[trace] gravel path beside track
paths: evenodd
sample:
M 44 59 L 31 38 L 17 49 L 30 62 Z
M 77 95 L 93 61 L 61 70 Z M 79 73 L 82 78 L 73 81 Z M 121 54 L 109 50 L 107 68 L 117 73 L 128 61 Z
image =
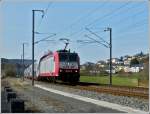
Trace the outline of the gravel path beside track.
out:
M 11 78 L 6 80 L 10 83 L 10 85 L 13 89 L 14 90 L 18 93 L 19 97 L 20 97 L 26 101 L 26 108 L 28 105 L 28 108 L 34 106 L 33 108 L 37 109 L 39 109 L 34 112 L 54 113 L 119 113 L 120 111 L 115 110 L 108 108 L 107 108 L 90 103 L 78 100 L 71 98 L 65 97 L 61 95 L 52 93 L 36 87 L 31 86 L 31 82 L 30 84 L 29 81 L 20 81 L 20 79 Z
M 8 79 L 9 82 L 11 82 L 11 85 L 16 92 L 19 93 L 19 96 L 27 101 L 26 103 L 27 109 L 32 109 L 36 110 L 33 112 L 67 112 L 68 108 L 70 111 L 71 112 L 98 112 L 100 111 L 96 108 L 93 109 L 89 107 L 89 111 L 88 109 L 85 110 L 81 108 L 84 103 L 83 103 L 78 106 L 77 106 L 73 103 L 76 101 L 72 100 L 69 101 L 71 101 L 69 104 L 62 100 L 51 97 L 54 96 L 52 95 L 57 96 L 53 94 L 49 95 L 49 92 L 47 92 L 38 88 L 32 87 L 31 84 L 31 80 L 24 79 L 26 80 L 23 82 L 21 81 L 20 83 L 20 79 Z M 144 111 L 148 111 L 149 105 L 149 104 L 148 100 L 135 98 L 132 97 L 116 96 L 110 94 L 100 93 L 85 90 L 75 89 L 70 87 L 72 86 L 67 86 L 43 82 L 41 82 L 35 81 L 35 84 L 39 84 L 44 86 L 50 88 L 78 95 L 91 98 L 93 99 L 105 101 L 118 104 L 125 106 L 131 107 L 135 109 L 143 110 Z M 88 105 L 85 105 L 85 107 L 88 107 Z M 71 102 L 72 105 L 70 105 Z M 51 101 L 53 102 L 48 102 Z M 59 96 L 58 98 L 60 98 Z M 39 101 L 41 102 L 38 102 Z M 102 109 L 101 110 L 102 112 Z
M 44 85 L 44 86 L 58 90 L 71 93 L 74 94 L 75 94 L 91 98 L 98 100 L 106 101 L 109 102 L 118 104 L 134 108 L 135 109 L 137 109 L 145 111 L 149 111 L 149 101 L 145 99 L 140 99 L 131 97 L 119 96 L 112 95 L 110 94 L 100 93 L 89 91 L 77 89 L 71 88 L 71 86 L 68 87 L 66 86 L 57 85 L 49 83 L 35 81 L 37 82 L 34 83 L 39 84 Z M 29 81 L 28 79 L 27 81 Z

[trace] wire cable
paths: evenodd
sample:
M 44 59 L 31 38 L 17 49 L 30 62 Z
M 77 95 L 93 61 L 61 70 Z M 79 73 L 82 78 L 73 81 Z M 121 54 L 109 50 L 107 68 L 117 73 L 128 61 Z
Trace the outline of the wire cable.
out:
M 109 16 L 109 18 L 104 20 L 105 19 L 101 20 L 101 23 L 105 22 L 106 20 L 112 20 L 113 17 L 116 16 L 114 17 L 120 16 L 121 18 L 121 14 L 125 15 L 123 14 L 125 13 L 120 13 L 122 12 L 118 13 L 117 13 L 113 15 Z M 127 20 L 132 19 L 129 17 L 133 17 L 138 15 L 144 12 L 146 10 L 143 11 L 142 9 L 142 11 L 135 14 L 131 16 L 129 16 L 125 18 L 123 18 L 123 20 Z M 130 9 L 135 9 L 136 6 L 137 9 L 137 6 L 139 6 L 138 7 L 142 5 L 138 3 L 138 4 L 139 5 L 135 5 L 132 7 L 131 7 L 124 11 L 123 12 L 127 13 L 127 12 L 132 10 Z M 119 25 L 117 20 L 116 25 L 115 27 L 120 25 L 120 23 Z M 122 24 L 122 20 L 118 21 Z M 120 9 L 120 11 L 121 11 L 121 10 Z M 112 19 L 110 19 L 110 18 L 111 18 Z
M 76 20 L 67 27 L 65 28 L 68 28 L 68 29 L 74 25 L 75 24 L 79 22 L 86 17 L 86 18 L 90 16 L 91 14 L 95 12 L 100 8 L 105 6 L 106 2 L 107 1 L 109 1 L 107 0 L 105 1 L 104 2 L 104 3 L 99 5 L 99 6 L 89 12 L 84 16 L 82 16 L 78 19 Z M 65 29 L 63 29 L 65 30 L 57 33 L 60 34 L 65 33 L 63 32 L 67 30 Z M 70 35 L 69 34 L 69 36 L 70 36 Z
M 110 44 L 108 43 L 109 46 L 107 46 L 107 45 L 102 43 L 102 42 L 95 40 L 97 39 L 92 38 L 87 35 L 84 36 L 96 42 L 97 43 L 101 44 L 102 45 L 107 48 L 109 48 Z M 106 41 L 106 43 L 107 43 L 107 42 Z
M 113 14 L 123 8 L 127 6 L 130 2 L 128 2 L 124 4 L 120 6 L 120 7 L 113 10 L 109 13 L 102 17 L 100 17 L 90 23 L 84 26 L 86 27 L 91 25 L 97 21 L 98 20 L 100 20 L 100 18 L 103 19 Z M 68 36 L 72 36 L 77 33 L 81 31 L 83 28 L 80 29 L 76 31 L 70 35 Z
M 77 23 L 81 21 L 85 18 L 89 17 L 90 15 L 98 10 L 100 9 L 98 8 L 101 8 L 105 6 L 105 2 L 109 1 L 107 0 L 105 1 L 104 2 L 104 3 L 99 5 L 99 6 L 89 12 L 84 16 L 81 17 L 77 20 L 73 22 L 70 26 L 70 27 Z
M 99 36 L 95 33 L 89 29 L 88 28 L 84 28 L 87 30 L 92 34 L 99 38 L 101 40 L 103 40 L 101 41 L 109 45 L 109 43 L 105 41 L 102 37 Z
M 44 12 L 44 16 L 43 14 L 42 17 L 40 20 L 38 25 L 37 26 L 37 30 L 38 30 L 42 22 L 42 21 L 47 13 L 49 8 L 52 4 L 54 2 L 49 2 L 49 3 L 47 7 Z
M 124 18 L 122 19 L 124 20 L 116 21 L 118 22 L 114 23 L 115 27 L 120 26 L 121 24 L 125 24 L 121 22 L 126 21 L 132 18 L 129 17 L 133 17 L 134 17 L 140 14 L 142 14 L 146 11 L 144 10 L 143 10 L 139 12 L 132 15 L 132 16 Z
M 96 19 L 87 25 L 85 26 L 90 26 L 91 25 L 97 21 L 98 21 L 107 17 L 117 12 L 121 9 L 127 6 L 130 2 L 128 2 L 124 4 L 120 6 L 120 7 L 113 10 L 107 14 L 102 17 L 100 17 Z
M 119 30 L 118 32 L 123 32 L 125 29 L 126 31 L 131 29 L 132 27 L 136 28 L 135 27 L 141 26 L 148 23 L 148 20 L 146 19 L 139 21 L 127 26 L 124 28 Z
M 56 34 L 52 34 L 54 35 L 51 35 L 42 39 L 38 41 L 34 42 L 36 44 L 42 41 L 45 41 L 50 38 L 54 36 L 56 36 Z

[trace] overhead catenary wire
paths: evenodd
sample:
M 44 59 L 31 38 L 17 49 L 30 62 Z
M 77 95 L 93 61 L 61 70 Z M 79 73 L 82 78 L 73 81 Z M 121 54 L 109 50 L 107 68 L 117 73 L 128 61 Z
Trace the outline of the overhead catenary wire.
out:
M 126 21 L 132 18 L 129 17 L 134 17 L 138 15 L 142 14 L 146 11 L 145 10 L 141 10 L 143 11 L 140 11 L 130 16 L 128 16 L 120 20 L 113 24 L 116 26 L 114 27 L 119 26 L 121 25 L 119 24 L 125 24 L 123 23 L 122 22 L 122 21 Z
M 34 43 L 36 44 L 42 41 L 45 41 L 50 38 L 54 36 L 56 36 L 56 34 L 52 34 L 52 35 L 46 37 L 42 39 L 35 42 Z
M 139 3 L 136 5 L 132 5 L 134 6 L 130 7 L 123 12 L 128 13 L 126 12 L 131 11 L 131 9 L 134 9 L 142 5 Z M 115 15 L 113 12 L 113 15 L 108 16 L 106 16 L 110 18 L 107 19 L 109 19 L 115 16 L 115 18 L 118 14 L 120 16 L 121 15 L 118 11 Z M 106 19 L 104 20 L 103 16 L 101 20 L 100 18 L 101 21 L 99 22 L 104 23 L 102 22 L 106 21 Z M 137 12 L 137 14 L 135 16 L 139 14 Z M 119 11 L 121 11 L 120 9 Z M 140 11 L 139 13 L 141 13 Z M 123 8 L 124 8 L 124 7 L 123 6 Z M 131 17 L 132 17 L 132 16 L 131 15 Z M 129 17 L 128 18 L 129 20 Z M 117 23 L 117 25 L 118 25 L 118 24 Z M 105 18 L 106 18 L 106 17 L 105 17 Z
M 124 31 L 125 30 L 130 30 L 131 28 L 135 28 L 139 26 L 143 26 L 144 24 L 148 24 L 148 19 L 144 19 L 144 20 L 136 22 L 121 29 L 120 28 L 118 32 L 120 33 Z
M 104 3 L 99 5 L 99 6 L 88 12 L 86 15 L 79 17 L 80 18 L 74 21 L 67 27 L 65 28 L 68 28 L 68 29 L 74 25 L 79 22 L 86 17 L 86 18 L 90 16 L 90 15 L 94 13 L 98 10 L 100 9 L 98 8 L 104 7 L 106 3 L 106 1 L 109 1 L 107 0 L 102 2 L 104 2 Z M 65 30 L 57 33 L 60 34 L 65 33 L 63 32 L 67 30 L 65 29 L 63 29 Z M 108 4 L 108 3 L 107 2 L 107 4 Z
M 79 29 L 70 35 L 68 36 L 72 36 L 84 29 L 86 26 L 87 28 L 88 27 L 97 21 L 98 21 L 107 17 L 114 14 L 116 12 L 117 12 L 128 5 L 130 2 L 128 2 L 122 5 L 118 8 L 116 8 L 102 17 L 97 18 L 97 19 L 86 25 L 85 26 L 85 27 L 83 27 L 80 29 Z
M 138 36 L 142 35 L 142 36 L 146 36 L 145 32 L 147 32 L 143 30 L 143 29 L 135 32 L 130 31 L 132 32 L 126 32 L 121 34 L 117 34 L 116 37 L 120 37 L 119 38 L 123 36 L 133 37 L 133 36 L 137 35 L 138 32 Z M 119 40 L 116 38 L 114 38 L 114 40 Z M 144 33 L 145 34 L 143 34 L 143 33 Z
M 59 42 L 58 42 L 59 40 L 60 42 L 60 38 L 58 41 L 57 40 L 43 40 L 46 41 L 52 41 L 50 43 L 56 46 Z M 40 54 L 38 53 L 34 56 L 36 56 L 40 57 L 44 52 L 43 51 L 50 45 L 47 46 L 39 52 L 42 52 Z M 74 41 L 69 39 L 69 42 L 73 43 L 77 42 L 74 40 Z M 54 44 L 56 42 L 58 43 Z
M 77 43 L 95 43 L 95 41 L 87 40 L 77 40 Z
M 109 43 L 107 42 L 101 37 L 92 31 L 88 28 L 84 28 L 88 31 L 89 31 L 89 32 L 97 37 L 103 42 L 109 45 Z
M 117 12 L 117 9 L 119 10 L 128 5 L 129 3 L 128 1 L 127 3 L 119 7 L 120 8 L 115 9 Z M 83 29 L 82 27 L 80 30 L 73 33 L 68 36 L 72 36 L 77 34 L 77 33 L 82 31 Z M 135 6 L 131 7 L 126 10 L 129 11 L 129 9 L 135 8 Z M 113 13 L 112 11 L 112 14 L 109 15 L 112 15 L 111 18 L 113 15 L 112 16 Z M 108 13 L 107 16 L 108 17 L 109 17 Z M 140 4 L 137 5 L 140 6 Z M 102 17 L 103 19 L 105 18 L 103 17 Z M 103 21 L 105 21 L 104 19 Z M 137 7 L 137 6 L 136 5 L 136 7 Z
M 47 41 L 55 41 L 53 40 L 47 40 L 50 38 L 54 36 L 56 36 L 56 34 L 54 33 L 43 33 L 36 31 L 35 34 L 40 35 L 52 34 L 42 39 L 35 42 L 34 43 L 36 44 L 43 41 L 49 42 Z M 54 2 L 49 2 L 48 6 L 47 7 L 44 12 L 44 14 L 41 19 L 37 27 L 38 28 L 39 28 L 42 22 L 42 21 L 47 13 L 49 8 L 52 4 Z
M 95 9 L 90 12 L 94 11 L 93 12 L 97 10 L 98 8 L 98 7 Z M 77 21 L 81 21 L 79 20 L 81 19 L 77 20 Z M 72 36 L 74 34 L 69 35 Z M 76 31 L 75 35 L 77 33 Z M 122 5 L 121 7 L 123 7 Z M 48 8 L 47 7 L 47 9 L 48 9 Z M 89 12 L 89 14 L 90 14 L 90 13 Z M 70 26 L 71 26 L 71 25 L 70 24 Z M 82 27 L 82 29 L 83 29 L 83 28 Z
M 42 16 L 42 17 L 39 22 L 37 26 L 37 30 L 38 30 L 42 22 L 42 21 L 47 13 L 49 8 L 53 3 L 54 2 L 49 2 L 49 3 L 46 9 L 45 10 L 43 15 Z
M 116 23 L 113 23 L 115 25 L 115 27 L 120 26 L 121 24 L 124 24 L 124 23 L 122 23 L 122 21 L 126 21 L 128 20 L 131 19 L 130 17 L 134 17 L 145 12 L 145 10 L 143 10 L 136 13 L 135 14 L 129 17 L 128 15 L 127 17 L 124 18 L 119 21 L 116 22 Z M 126 30 L 128 30 L 134 27 L 135 28 L 139 27 L 139 26 L 135 26 L 135 25 L 137 25 L 136 23 L 135 25 L 129 25 L 129 27 L 126 28 Z M 94 31 L 96 33 L 100 32 L 100 29 L 104 29 L 104 27 L 102 28 L 102 27 L 99 27 L 99 28 L 93 28 L 92 27 L 88 29 L 92 29 L 93 30 L 93 29 L 99 29 L 99 31 L 96 31 L 96 32 Z M 141 24 L 141 26 L 147 23 L 145 23 L 145 20 L 143 21 L 144 23 L 143 24 Z M 132 26 L 134 26 L 132 27 Z M 128 28 L 128 29 L 127 29 Z
M 55 40 L 53 41 L 52 39 L 49 43 L 49 40 L 48 40 L 45 42 L 49 44 L 46 44 L 46 48 L 44 45 L 45 48 L 44 49 L 42 45 L 42 48 L 38 48 L 38 49 L 35 53 L 36 58 L 39 59 L 41 57 L 42 57 L 43 54 L 49 50 L 47 47 L 47 45 L 50 46 L 50 44 L 54 45 L 53 48 L 56 44 L 55 45 Z M 45 44 L 45 43 L 44 42 L 44 44 Z
M 38 35 L 42 35 L 53 34 L 51 33 L 45 33 L 37 32 L 33 32 Z
M 107 48 L 109 48 L 110 45 L 107 41 L 107 45 L 103 43 L 102 42 L 90 37 L 91 36 L 86 35 L 84 36 L 96 42 L 97 43 L 98 43 L 102 45 Z
M 41 35 L 43 37 L 45 37 L 43 36 L 48 37 L 55 34 L 56 36 L 56 33 L 47 33 L 35 32 L 35 35 L 37 35 L 37 39 L 41 39 Z
M 77 21 L 78 21 L 78 20 L 77 19 Z
M 84 16 L 82 16 L 77 20 L 73 22 L 70 26 L 70 27 L 83 20 L 84 19 L 85 19 L 90 16 L 90 15 L 94 13 L 98 10 L 100 10 L 98 9 L 104 7 L 106 3 L 108 0 L 106 0 L 102 2 L 105 2 L 101 4 L 97 7 L 89 12 Z
M 52 33 L 42 33 L 37 31 L 39 28 L 41 24 L 43 19 L 43 20 L 46 15 L 50 6 L 52 5 L 53 2 L 49 2 L 49 3 L 43 14 L 42 17 L 40 20 L 37 26 L 37 29 L 36 32 L 34 32 L 36 35 L 45 35 L 45 34 L 52 34 L 52 35 L 50 35 L 40 40 L 34 42 L 34 44 L 40 43 L 38 43 L 43 41 L 50 41 L 50 40 L 48 40 L 51 37 L 55 36 L 56 34 L 52 34 Z M 52 40 L 51 41 L 52 41 Z
M 148 19 L 144 19 L 144 20 L 137 22 L 131 24 L 124 27 L 121 28 L 123 29 L 118 29 L 120 30 L 116 32 L 118 32 L 117 35 L 119 34 L 123 35 L 121 34 L 127 33 L 131 31 L 131 29 L 135 30 L 135 29 L 146 25 L 147 24 L 148 26 Z M 133 15 L 129 16 L 124 18 L 119 21 L 115 22 L 117 23 L 112 23 L 116 26 L 115 27 L 121 26 L 119 25 L 125 24 L 121 22 L 124 21 L 126 21 L 132 18 L 129 17 L 134 17 L 140 14 L 142 14 L 146 11 L 144 10 L 142 10 L 138 12 Z M 137 30 L 136 33 L 138 33 Z M 99 29 L 101 28 L 96 28 Z
M 113 10 L 107 14 L 102 17 L 100 17 L 96 19 L 87 25 L 85 26 L 89 26 L 96 22 L 109 16 L 117 12 L 121 9 L 127 6 L 130 2 L 128 2 L 124 4 L 120 6 L 120 7 Z
M 48 36 L 43 38 L 40 40 L 33 42 L 36 44 L 38 44 L 40 42 L 44 42 L 42 41 L 48 42 L 49 41 L 54 42 L 54 40 L 47 40 L 50 38 L 56 35 L 55 33 L 42 33 L 37 31 L 39 28 L 42 22 L 42 21 L 46 15 L 50 6 L 52 5 L 52 1 L 51 3 L 50 1 L 46 9 L 45 10 L 43 16 L 42 14 L 42 18 L 41 18 L 37 27 L 37 29 L 35 33 L 37 35 L 41 35 L 52 34 Z M 37 56 L 36 54 L 35 56 Z

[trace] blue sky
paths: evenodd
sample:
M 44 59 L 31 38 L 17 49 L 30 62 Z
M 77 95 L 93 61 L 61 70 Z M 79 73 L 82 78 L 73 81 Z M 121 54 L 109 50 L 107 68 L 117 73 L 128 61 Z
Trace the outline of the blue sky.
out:
M 28 45 L 25 46 L 25 58 L 30 59 L 31 57 L 32 26 L 32 9 L 41 9 L 46 10 L 49 4 L 51 4 L 46 13 L 40 25 L 39 25 L 41 18 L 41 13 L 36 13 L 35 20 L 35 27 L 36 31 L 43 33 L 56 33 L 56 36 L 51 39 L 57 40 L 54 42 L 42 42 L 36 45 L 35 46 L 35 58 L 38 59 L 48 50 L 56 51 L 58 49 L 64 48 L 64 44 L 57 39 L 64 38 L 69 38 L 71 41 L 69 47 L 71 51 L 75 51 L 79 53 L 82 64 L 87 61 L 95 62 L 99 60 L 104 60 L 109 58 L 109 50 L 101 45 L 97 44 L 81 44 L 76 42 L 76 40 L 86 40 L 85 34 L 87 34 L 91 37 L 95 39 L 100 40 L 98 38 L 90 34 L 85 28 L 86 27 L 95 32 L 104 39 L 109 42 L 109 32 L 102 32 L 107 26 L 112 28 L 113 57 L 119 57 L 125 55 L 132 55 L 142 51 L 145 53 L 148 53 L 148 1 L 145 0 L 138 2 L 133 1 L 127 2 L 124 0 L 117 2 L 105 0 L 98 2 L 94 1 L 84 2 L 64 2 L 56 2 L 52 1 L 50 2 L 47 0 L 46 2 L 34 1 L 24 1 L 20 2 L 16 0 L 14 1 L 7 0 L 0 2 L 0 7 L 1 19 L 0 23 L 2 27 L 0 31 L 0 57 L 9 58 L 21 58 L 22 50 L 22 42 L 28 42 Z M 36 35 L 35 38 L 36 41 L 42 39 L 50 34 L 44 34 L 42 35 Z

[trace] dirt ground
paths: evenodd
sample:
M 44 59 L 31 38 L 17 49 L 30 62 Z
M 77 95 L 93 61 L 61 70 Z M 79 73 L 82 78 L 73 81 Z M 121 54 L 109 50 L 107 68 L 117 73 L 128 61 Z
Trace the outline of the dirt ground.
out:
M 4 97 L 3 93 L 4 91 L 4 87 L 7 86 L 11 87 L 13 90 L 14 91 L 17 93 L 17 96 L 25 101 L 25 112 L 33 112 L 31 113 L 38 112 L 42 112 L 39 110 L 38 109 L 35 105 L 34 106 L 30 99 L 23 94 L 22 91 L 26 91 L 26 89 L 30 89 L 29 87 L 31 86 L 25 82 L 24 82 L 19 79 L 13 78 L 15 79 L 11 78 L 7 77 L 9 78 L 5 78 L 1 80 L 1 98 L 2 96 L 1 100 L 5 98 L 2 97 Z M 5 103 L 3 104 L 1 101 L 2 105 L 1 103 L 2 108 L 4 107 L 4 111 L 4 112 L 8 112 L 8 108 L 7 110 L 5 107 L 7 107 L 7 104 Z M 2 106 L 5 105 L 6 105 L 6 106 Z M 2 110 L 3 112 L 3 109 Z
M 18 97 L 19 97 L 25 101 L 25 112 L 29 112 L 34 113 L 34 112 L 39 113 L 97 113 L 104 112 L 108 113 L 112 112 L 117 113 L 121 111 L 119 111 L 103 107 L 89 103 L 81 101 L 66 97 L 43 90 L 39 88 L 34 87 L 31 85 L 31 81 L 22 81 L 22 79 L 18 78 L 10 78 L 10 77 L 1 80 L 2 84 L 2 88 L 7 85 L 8 85 L 14 90 L 12 91 L 16 91 Z

